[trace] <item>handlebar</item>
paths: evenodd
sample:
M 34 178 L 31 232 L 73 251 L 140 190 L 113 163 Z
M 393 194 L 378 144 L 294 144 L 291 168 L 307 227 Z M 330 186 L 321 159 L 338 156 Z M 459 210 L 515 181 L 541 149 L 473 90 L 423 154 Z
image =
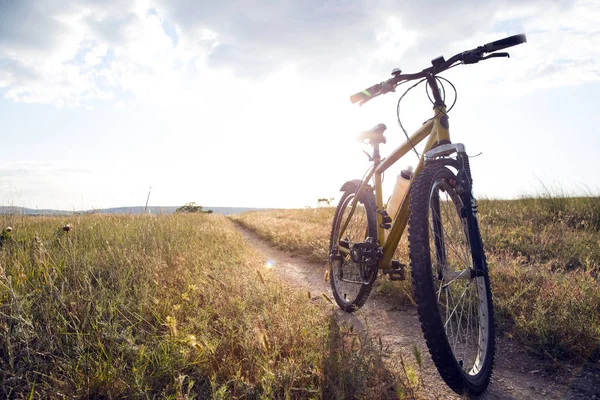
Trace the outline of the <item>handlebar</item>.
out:
M 474 49 L 465 51 L 457 54 L 446 61 L 442 56 L 432 60 L 432 67 L 429 67 L 420 72 L 411 74 L 401 74 L 400 71 L 393 72 L 393 78 L 370 87 L 349 97 L 353 104 L 358 102 L 362 105 L 375 97 L 392 91 L 400 84 L 408 81 L 425 78 L 430 75 L 436 75 L 448 69 L 453 66 L 458 62 L 466 64 L 473 64 L 486 59 L 500 57 L 509 57 L 509 53 L 496 53 L 483 56 L 487 53 L 491 53 L 526 42 L 526 34 L 518 34 L 480 46 Z
M 525 34 L 517 34 L 519 35 L 514 35 L 506 38 L 489 43 L 483 46 L 486 52 L 488 53 L 500 50 L 520 44 L 527 42 Z

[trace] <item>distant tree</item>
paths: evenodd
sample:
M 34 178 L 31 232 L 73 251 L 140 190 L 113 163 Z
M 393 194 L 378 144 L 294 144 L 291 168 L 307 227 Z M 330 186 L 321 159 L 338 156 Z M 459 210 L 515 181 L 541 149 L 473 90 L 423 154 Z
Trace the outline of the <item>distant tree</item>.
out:
M 206 213 L 208 214 L 213 213 L 213 210 L 204 210 L 202 206 L 198 205 L 194 202 L 189 202 L 182 206 L 177 208 L 175 212 L 178 213 Z

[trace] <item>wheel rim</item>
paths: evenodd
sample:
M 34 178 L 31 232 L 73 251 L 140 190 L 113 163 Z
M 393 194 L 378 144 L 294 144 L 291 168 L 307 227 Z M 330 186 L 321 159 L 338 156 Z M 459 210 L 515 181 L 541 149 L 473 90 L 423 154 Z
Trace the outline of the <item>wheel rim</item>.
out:
M 343 303 L 349 305 L 353 304 L 359 295 L 363 284 L 361 276 L 361 265 L 353 262 L 348 254 L 340 253 L 343 259 L 332 261 L 332 281 L 336 294 Z M 354 243 L 363 242 L 368 235 L 368 222 L 366 210 L 362 203 L 358 202 L 355 210 L 341 239 L 349 242 L 350 246 Z M 351 195 L 346 198 L 341 208 L 342 212 L 335 229 L 334 238 L 338 238 L 342 223 L 347 220 L 351 209 L 352 202 L 355 196 Z
M 466 218 L 461 218 L 462 201 L 453 188 L 445 179 L 439 179 L 434 184 L 430 194 L 429 211 L 430 246 L 432 265 L 432 273 L 440 314 L 449 344 L 457 362 L 467 375 L 477 375 L 481 370 L 486 357 L 489 326 L 486 286 L 484 277 L 472 277 L 473 263 L 466 222 Z

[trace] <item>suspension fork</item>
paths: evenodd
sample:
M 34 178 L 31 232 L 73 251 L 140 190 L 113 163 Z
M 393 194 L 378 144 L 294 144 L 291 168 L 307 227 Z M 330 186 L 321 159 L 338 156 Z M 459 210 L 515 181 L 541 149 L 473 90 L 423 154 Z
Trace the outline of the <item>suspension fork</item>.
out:
M 436 251 L 436 271 L 439 279 L 442 280 L 442 272 L 446 265 L 446 252 L 443 238 L 444 236 L 443 227 L 441 223 L 440 204 L 440 200 L 439 195 L 436 191 L 431 201 L 432 223 L 433 225 L 434 243 Z
M 482 242 L 477 217 L 477 203 L 472 194 L 472 181 L 469 160 L 466 153 L 459 153 L 457 159 L 458 163 L 461 167 L 458 169 L 457 180 L 457 186 L 460 186 L 459 194 L 463 204 L 460 216 L 466 218 L 467 224 L 470 248 L 471 246 L 472 259 L 475 271 L 475 276 L 484 276 L 488 270 L 487 263 L 484 254 Z

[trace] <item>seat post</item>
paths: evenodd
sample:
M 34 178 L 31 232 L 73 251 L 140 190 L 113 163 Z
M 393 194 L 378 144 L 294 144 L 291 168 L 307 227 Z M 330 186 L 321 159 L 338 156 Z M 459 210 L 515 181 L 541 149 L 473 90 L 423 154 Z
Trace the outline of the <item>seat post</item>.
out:
M 373 144 L 373 160 L 376 166 L 381 160 L 380 151 L 378 142 L 374 143 Z

